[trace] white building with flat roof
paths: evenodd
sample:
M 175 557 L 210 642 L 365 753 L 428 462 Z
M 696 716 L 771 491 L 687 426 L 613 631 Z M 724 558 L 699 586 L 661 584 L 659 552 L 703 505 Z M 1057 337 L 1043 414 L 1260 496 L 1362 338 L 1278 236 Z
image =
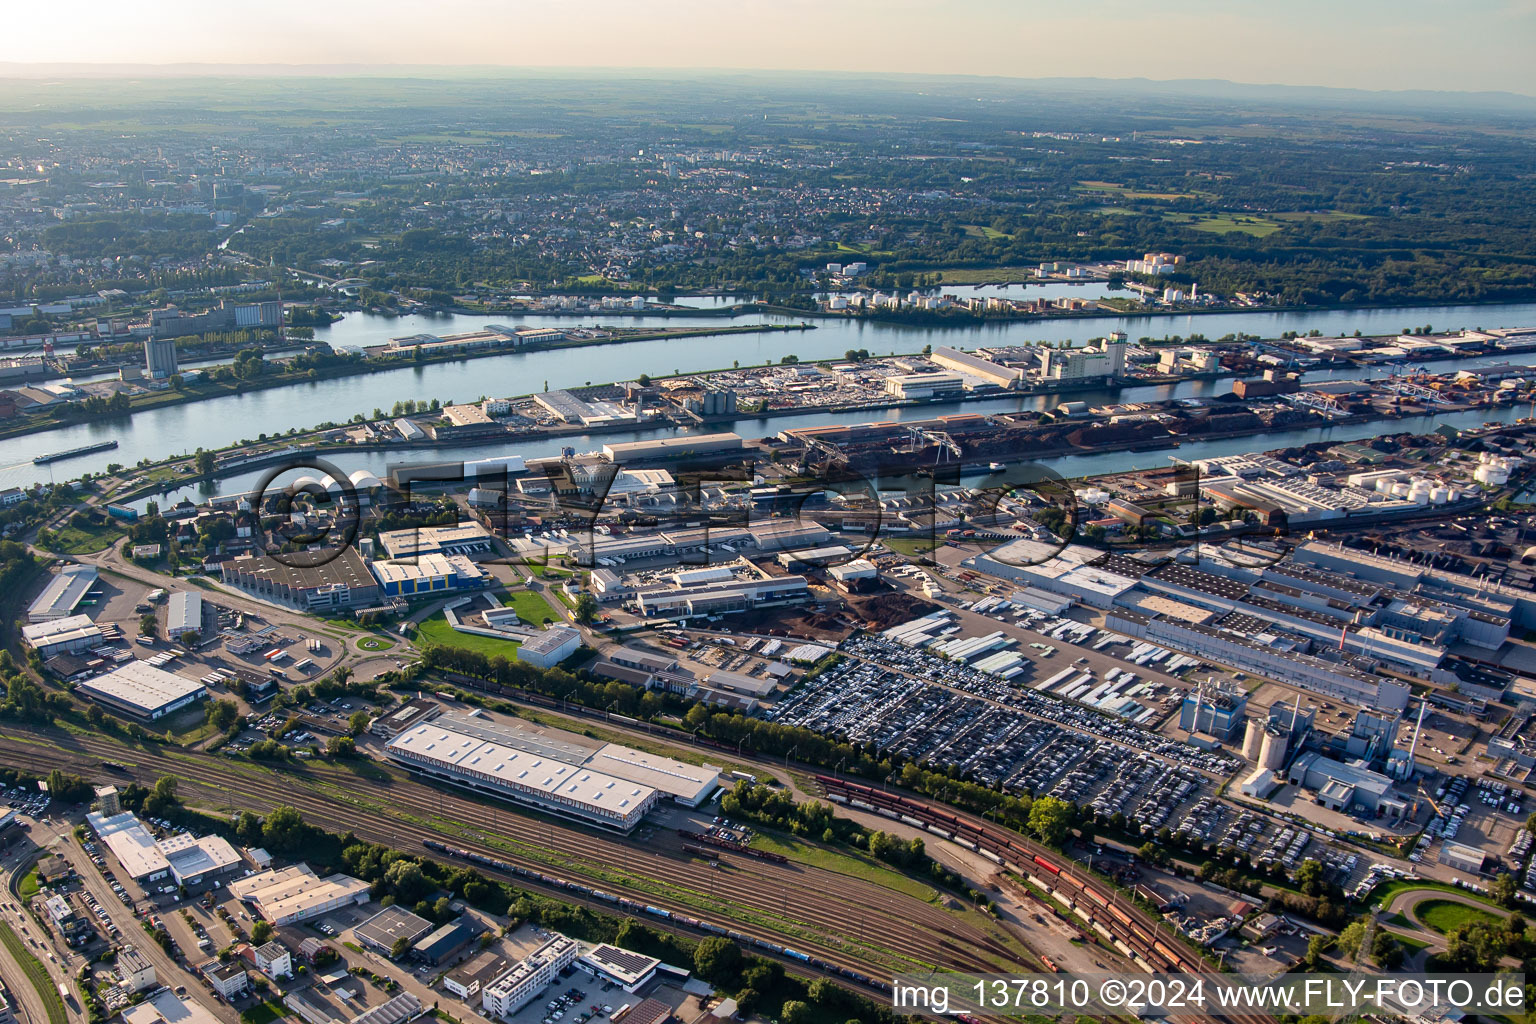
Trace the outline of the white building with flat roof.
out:
M 128 661 L 113 671 L 77 684 L 76 692 L 114 709 L 143 719 L 156 720 L 191 704 L 207 695 L 206 687 L 201 683 L 149 665 L 141 661 Z
M 179 641 L 184 634 L 189 632 L 195 634 L 201 640 L 203 617 L 203 600 L 201 595 L 186 591 L 175 591 L 170 595 L 167 607 L 166 636 L 173 641 Z
M 579 943 L 556 933 L 526 957 L 495 978 L 481 990 L 481 1007 L 486 1015 L 495 1018 L 503 1018 L 511 1015 L 541 993 L 575 960 L 579 950 Z
M 103 635 L 101 630 L 87 615 L 69 615 L 22 626 L 22 636 L 27 645 L 35 649 L 40 657 L 47 659 L 59 654 L 74 654 L 102 645 Z
M 171 874 L 179 884 L 194 885 L 209 877 L 239 867 L 242 862 L 241 856 L 228 841 L 217 835 L 194 837 L 189 834 L 177 834 L 160 841 L 158 845 L 170 866 Z
M 602 771 L 648 785 L 678 803 L 691 807 L 698 807 L 719 787 L 721 769 L 710 765 L 696 765 L 618 744 L 608 743 L 598 749 L 584 764 Z
M 572 757 L 556 756 L 547 750 L 528 750 L 508 742 L 516 739 L 494 726 L 457 715 L 447 715 L 402 732 L 385 747 L 387 756 L 406 767 L 475 790 L 485 792 L 605 827 L 627 832 L 634 828 L 659 799 L 660 792 L 655 788 L 586 767 Z
M 566 625 L 554 624 L 523 641 L 517 651 L 517 660 L 542 668 L 549 668 L 559 664 L 582 646 L 582 634 L 577 630 Z
M 179 997 L 166 987 L 155 993 L 139 1003 L 123 1009 L 121 1017 L 124 1024 L 221 1024 L 220 1019 L 209 1010 L 190 998 Z
M 369 898 L 369 884 L 363 881 L 340 873 L 320 878 L 304 863 L 285 868 L 266 871 L 230 882 L 227 888 L 236 898 L 255 907 L 264 918 L 274 925 L 279 926 L 300 922 L 346 905 L 366 903 Z
M 127 875 L 140 885 L 166 878 L 170 875 L 170 863 L 152 836 L 131 811 L 109 816 L 93 813 L 87 816 L 88 822 L 101 841 L 119 862 Z
M 493 541 L 485 527 L 477 522 L 471 521 L 438 526 L 427 526 L 380 532 L 379 543 L 390 559 L 406 559 L 429 554 L 464 555 L 486 554 L 493 552 Z

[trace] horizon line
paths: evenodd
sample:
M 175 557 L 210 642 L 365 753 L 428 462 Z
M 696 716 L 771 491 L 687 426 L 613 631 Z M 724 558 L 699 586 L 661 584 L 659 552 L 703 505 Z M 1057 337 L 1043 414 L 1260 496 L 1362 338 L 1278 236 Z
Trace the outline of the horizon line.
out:
M 1267 90 L 1318 93 L 1349 93 L 1377 97 L 1428 96 L 1506 98 L 1536 101 L 1536 94 L 1496 89 L 1388 88 L 1241 81 L 1224 78 L 1179 77 L 1175 78 L 1080 76 L 1019 76 L 990 74 L 892 71 L 846 71 L 837 69 L 637 65 L 529 65 L 485 63 L 451 64 L 431 63 L 301 62 L 262 61 L 237 63 L 120 61 L 35 61 L 0 59 L 0 77 L 41 77 L 49 74 L 77 78 L 108 78 L 141 74 L 187 78 L 232 76 L 242 73 L 247 77 L 279 77 L 284 73 L 306 73 L 315 77 L 394 77 L 387 72 L 481 73 L 558 74 L 614 74 L 726 76 L 807 74 L 848 79 L 901 79 L 1003 83 L 1079 83 L 1230 86 L 1247 90 Z

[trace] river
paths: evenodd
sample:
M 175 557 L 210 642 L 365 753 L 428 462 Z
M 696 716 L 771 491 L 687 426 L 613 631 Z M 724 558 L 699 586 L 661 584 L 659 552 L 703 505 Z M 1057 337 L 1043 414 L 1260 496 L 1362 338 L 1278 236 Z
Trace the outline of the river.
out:
M 103 471 L 109 463 L 125 464 L 227 445 L 263 432 L 273 434 L 383 409 L 405 399 L 473 400 L 625 379 L 773 361 L 791 353 L 807 360 L 835 357 L 852 348 L 879 354 L 917 351 L 929 344 L 962 347 L 1052 341 L 1083 341 L 1123 329 L 1130 337 L 1201 334 L 1213 339 L 1236 331 L 1270 339 L 1286 331 L 1379 335 L 1426 324 L 1442 329 L 1536 324 L 1536 303 L 1499 306 L 1444 306 L 1292 312 L 1250 312 L 1159 317 L 1119 316 L 991 323 L 945 328 L 823 318 L 813 331 L 667 339 L 601 346 L 521 352 L 295 385 L 141 412 L 126 420 L 96 422 L 0 441 L 0 488 Z M 315 334 L 335 346 L 359 347 L 414 333 L 448 334 L 473 330 L 487 323 L 586 324 L 604 321 L 600 315 L 561 317 L 443 315 L 394 318 L 355 313 Z M 887 414 L 862 412 L 836 416 L 821 414 L 740 423 L 736 429 L 749 437 L 809 423 L 864 421 Z M 912 418 L 954 411 L 1000 411 L 1048 401 L 1038 395 L 902 410 L 889 415 Z M 1231 383 L 1202 381 L 1119 391 L 1118 399 L 1188 397 L 1226 392 Z M 45 466 L 32 465 L 34 456 L 116 438 L 119 448 Z M 557 454 L 561 445 L 574 444 L 582 451 L 630 435 L 612 434 L 597 440 L 567 439 L 514 446 L 526 456 Z M 506 453 L 484 445 L 415 455 L 422 459 L 473 458 Z M 339 460 L 343 469 L 382 468 L 387 459 L 383 453 L 361 453 Z M 655 316 L 611 318 L 624 326 L 686 326 L 696 322 Z M 1271 435 L 1237 440 L 1234 452 L 1297 442 Z M 752 314 L 719 323 L 794 323 L 793 318 Z M 1503 361 L 1495 356 L 1425 364 L 1429 368 Z M 1113 456 L 1088 456 L 1096 470 L 1128 468 L 1108 462 Z M 1476 414 L 1475 421 L 1523 412 L 1508 409 Z M 1052 463 L 1065 474 L 1077 456 Z M 232 478 L 220 488 L 242 490 L 242 478 Z M 1122 453 L 1150 465 L 1148 453 Z M 1362 377 L 1366 372 L 1352 370 L 1330 376 Z M 1071 397 L 1104 400 L 1110 392 Z

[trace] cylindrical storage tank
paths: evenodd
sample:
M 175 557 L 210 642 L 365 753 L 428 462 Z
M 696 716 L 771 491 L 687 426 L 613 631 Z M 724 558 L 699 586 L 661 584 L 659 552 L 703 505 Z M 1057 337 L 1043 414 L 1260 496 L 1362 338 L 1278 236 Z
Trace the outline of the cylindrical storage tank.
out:
M 1288 737 L 1276 727 L 1266 728 L 1258 760 L 1259 768 L 1274 772 L 1278 772 L 1282 770 L 1285 760 Z
M 1376 479 L 1374 489 L 1379 493 L 1386 494 L 1390 493 L 1394 484 L 1394 480 L 1388 476 Z
M 1244 759 L 1250 761 L 1255 761 L 1259 758 L 1262 747 L 1265 731 L 1263 723 L 1257 719 L 1250 719 L 1247 724 L 1241 752 Z
M 1407 496 L 1409 492 L 1409 486 L 1405 483 L 1399 482 L 1392 485 L 1391 492 L 1394 497 L 1402 498 Z
M 1431 495 L 1431 499 L 1432 503 L 1437 505 L 1447 503 L 1450 499 L 1450 489 L 1443 486 L 1432 488 Z

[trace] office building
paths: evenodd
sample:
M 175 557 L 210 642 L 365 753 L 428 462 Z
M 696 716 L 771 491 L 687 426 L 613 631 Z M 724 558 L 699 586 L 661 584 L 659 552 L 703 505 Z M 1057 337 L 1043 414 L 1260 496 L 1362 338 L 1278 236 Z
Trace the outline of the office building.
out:
M 290 952 L 279 942 L 273 940 L 252 949 L 252 957 L 259 970 L 272 979 L 293 977 L 292 958 Z
M 481 992 L 481 1006 L 484 1013 L 491 1018 L 506 1018 L 546 990 L 575 959 L 579 951 L 579 945 L 573 940 L 558 934 L 551 937 L 533 952 L 486 985 Z
M 236 959 L 225 962 L 213 959 L 201 965 L 198 969 L 212 988 L 227 1002 L 232 1002 L 244 996 L 249 990 L 248 973 L 242 961 Z
M 120 950 L 114 963 L 115 968 L 124 985 L 131 992 L 139 992 L 154 988 L 158 985 L 155 967 L 145 955 L 132 946 L 126 946 Z

